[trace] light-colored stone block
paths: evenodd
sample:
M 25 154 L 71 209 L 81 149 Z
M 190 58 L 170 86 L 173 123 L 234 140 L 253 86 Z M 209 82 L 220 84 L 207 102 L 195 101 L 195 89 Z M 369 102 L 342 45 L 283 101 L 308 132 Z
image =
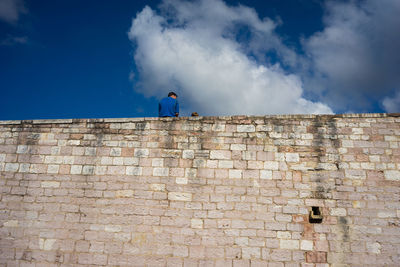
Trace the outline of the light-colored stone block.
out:
M 261 252 L 261 251 L 259 247 L 243 247 L 242 250 L 242 258 L 245 259 L 249 259 L 260 258 Z
M 166 187 L 166 185 L 164 184 L 151 184 L 150 186 L 151 190 L 156 191 L 165 191 Z
M 233 161 L 231 160 L 219 160 L 218 163 L 218 168 L 227 169 L 229 169 L 233 168 Z
M 187 168 L 185 171 L 185 177 L 188 178 L 196 178 L 197 176 L 197 169 L 193 168 Z
M 194 150 L 183 150 L 182 154 L 182 158 L 187 159 L 193 159 L 194 157 Z
M 149 155 L 149 151 L 150 150 L 146 149 L 135 148 L 134 152 L 134 156 L 137 157 L 148 157 Z
M 347 214 L 347 212 L 345 208 L 331 208 L 330 211 L 330 215 L 333 216 L 346 216 Z
M 83 165 L 82 174 L 85 175 L 93 175 L 95 170 L 95 166 L 85 165 L 84 167 Z
M 397 214 L 395 210 L 381 210 L 383 211 L 378 211 L 378 215 L 377 213 L 378 218 L 392 218 L 397 217 Z
M 138 176 L 142 175 L 142 167 L 131 166 L 127 166 L 126 169 L 126 175 L 131 175 Z
M 168 176 L 169 172 L 169 168 L 159 168 L 157 167 L 153 169 L 153 175 L 156 176 Z
M 237 125 L 237 131 L 240 132 L 255 132 L 255 126 L 253 125 Z
M 379 254 L 381 253 L 381 247 L 380 243 L 376 242 L 370 243 L 372 242 L 367 242 L 366 247 L 367 247 L 367 251 L 370 253 Z
M 290 232 L 288 231 L 278 231 L 277 234 L 277 238 L 280 239 L 291 239 L 292 236 Z
M 19 167 L 19 164 L 17 163 L 6 163 L 5 166 L 5 171 L 8 172 L 17 172 Z
M 366 172 L 365 170 L 347 169 L 345 171 L 345 177 L 350 179 L 361 180 L 365 180 L 366 178 Z
M 56 239 L 50 239 L 40 238 L 39 241 L 39 247 L 41 250 L 45 250 L 48 251 L 53 249 L 53 246 L 56 241 Z
M 18 220 L 8 220 L 10 221 L 5 221 L 3 224 L 4 227 L 18 227 L 19 225 L 19 224 Z
M 81 174 L 83 166 L 81 165 L 72 165 L 71 168 L 71 174 Z
M 90 156 L 96 156 L 96 148 L 94 147 L 88 147 L 86 148 L 85 149 L 85 155 Z
M 191 201 L 192 199 L 192 195 L 191 193 L 179 192 L 169 192 L 168 194 L 168 198 L 169 200 L 186 201 Z
M 17 149 L 17 153 L 20 154 L 24 154 L 28 152 L 29 148 L 27 145 L 18 145 Z
M 313 249 L 313 241 L 311 240 L 301 240 L 300 243 L 301 241 L 300 246 L 301 250 L 312 251 Z
M 299 240 L 280 240 L 280 247 L 281 249 L 298 250 L 299 248 Z
M 30 164 L 28 163 L 21 163 L 19 168 L 19 172 L 24 173 L 25 173 L 29 172 L 30 166 Z
M 261 170 L 260 173 L 260 178 L 263 179 L 272 179 L 272 171 L 270 170 Z
M 186 178 L 176 178 L 176 183 L 179 184 L 187 184 L 188 183 L 188 179 Z
M 243 151 L 241 150 L 246 150 L 246 145 L 244 144 L 231 144 L 230 149 L 234 151 L 234 150 L 238 150 Z
M 152 167 L 163 167 L 164 161 L 164 159 L 159 158 L 155 158 L 153 159 L 152 160 Z
M 59 170 L 59 165 L 48 165 L 47 172 L 47 173 L 52 174 L 57 174 Z
M 231 159 L 231 152 L 227 150 L 212 150 L 210 153 L 210 159 L 227 159 L 227 160 Z
M 278 170 L 279 168 L 279 162 L 273 161 L 265 161 L 264 164 L 264 169 L 267 170 Z
M 386 180 L 399 181 L 400 181 L 400 171 L 398 170 L 385 170 L 384 172 L 384 176 Z
M 56 181 L 45 181 L 41 182 L 41 187 L 46 188 L 59 188 L 60 186 L 60 182 Z
M 122 152 L 121 148 L 113 148 L 115 147 L 111 148 L 110 152 L 110 156 L 114 157 L 118 157 L 121 156 L 121 152 Z
M 230 169 L 229 172 L 229 178 L 239 179 L 242 178 L 242 170 L 234 170 Z
M 202 219 L 198 219 L 194 218 L 196 219 L 191 219 L 191 228 L 200 229 L 204 228 L 203 227 L 203 221 Z
M 299 154 L 297 153 L 286 153 L 285 156 L 286 161 L 289 162 L 299 162 Z
M 105 166 L 96 166 L 95 169 L 95 174 L 98 175 L 102 175 L 106 174 L 107 171 L 107 167 Z
M 112 232 L 114 233 L 121 232 L 122 228 L 120 225 L 106 225 L 104 230 L 107 232 Z
M 115 192 L 115 196 L 118 197 L 132 197 L 134 193 L 134 191 L 132 190 L 118 190 Z

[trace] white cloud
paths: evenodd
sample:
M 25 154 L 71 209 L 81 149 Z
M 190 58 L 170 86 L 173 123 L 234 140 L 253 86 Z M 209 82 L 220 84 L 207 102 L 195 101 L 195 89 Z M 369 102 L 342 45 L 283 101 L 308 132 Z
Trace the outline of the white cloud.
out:
M 23 0 L 0 0 L 0 20 L 13 24 L 17 22 L 21 13 L 26 13 L 27 11 L 25 7 L 24 2 Z
M 325 29 L 315 34 L 303 43 L 311 61 L 309 72 L 313 75 L 303 75 L 307 77 L 305 87 L 337 111 L 354 110 L 358 112 L 364 112 L 373 109 L 385 96 L 394 94 L 394 88 L 400 88 L 400 55 L 399 51 L 400 43 L 400 0 L 367 0 L 346 2 L 338 1 L 329 1 L 326 5 L 326 14 L 324 18 Z
M 400 91 L 398 91 L 395 96 L 391 98 L 386 96 L 382 102 L 382 103 L 386 111 L 392 113 L 400 113 Z
M 298 75 L 285 73 L 279 65 L 261 64 L 258 56 L 268 51 L 274 51 L 282 62 L 295 65 L 298 59 L 296 54 L 284 45 L 274 31 L 276 24 L 268 19 L 261 20 L 253 9 L 244 6 L 230 7 L 220 0 L 183 1 L 175 0 L 167 0 L 163 2 L 161 15 L 156 14 L 151 8 L 147 7 L 134 18 L 128 37 L 134 42 L 136 48 L 134 58 L 139 74 L 140 82 L 135 89 L 147 96 L 163 97 L 167 92 L 178 88 L 178 94 L 186 114 L 196 111 L 203 115 L 264 114 L 317 113 L 332 113 L 331 109 L 323 103 L 310 101 L 304 98 L 302 82 Z M 240 41 L 237 41 L 243 31 L 248 35 Z

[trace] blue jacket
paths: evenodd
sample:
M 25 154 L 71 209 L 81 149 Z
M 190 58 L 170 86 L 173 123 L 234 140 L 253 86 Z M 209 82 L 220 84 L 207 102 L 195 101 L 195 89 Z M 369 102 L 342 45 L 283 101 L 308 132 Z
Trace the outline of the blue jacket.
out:
M 178 114 L 179 112 L 179 104 L 177 100 L 171 97 L 167 97 L 163 99 L 162 99 L 159 104 L 159 117 L 175 117 L 177 112 Z

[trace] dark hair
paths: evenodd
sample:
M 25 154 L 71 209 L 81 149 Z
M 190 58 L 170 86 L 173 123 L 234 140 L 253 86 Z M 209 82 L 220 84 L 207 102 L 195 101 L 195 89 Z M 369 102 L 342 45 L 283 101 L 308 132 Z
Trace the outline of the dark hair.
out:
M 194 112 L 190 115 L 194 117 L 196 116 L 198 116 L 200 115 L 196 112 Z
M 173 92 L 169 92 L 168 95 L 168 97 L 172 96 L 176 96 L 177 98 L 177 94 Z

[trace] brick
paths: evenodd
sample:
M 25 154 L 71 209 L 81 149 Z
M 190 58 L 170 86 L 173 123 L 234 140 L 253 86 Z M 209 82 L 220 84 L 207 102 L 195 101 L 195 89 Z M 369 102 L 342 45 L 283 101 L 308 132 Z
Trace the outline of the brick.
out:
M 151 190 L 156 191 L 165 191 L 166 186 L 164 185 L 166 184 L 151 184 L 150 186 Z
M 82 170 L 82 174 L 85 175 L 93 175 L 95 171 L 95 166 L 94 166 L 87 165 L 83 166 Z
M 188 183 L 188 179 L 186 178 L 176 178 L 176 183 L 179 184 L 187 184 Z
M 203 220 L 201 219 L 191 219 L 191 226 L 192 228 L 201 229 L 203 228 Z
M 289 162 L 299 162 L 299 154 L 297 153 L 286 153 L 285 156 L 286 161 Z
M 169 192 L 168 194 L 168 198 L 169 200 L 186 201 L 191 201 L 192 199 L 192 195 L 191 193 L 177 192 Z
M 4 227 L 18 227 L 19 225 L 19 224 L 18 220 L 8 220 L 10 221 L 5 221 L 3 224 Z
M 228 160 L 231 159 L 231 153 L 230 151 L 220 150 L 212 150 L 210 153 L 210 159 L 224 159 Z
M 29 149 L 30 148 L 26 145 L 19 145 L 18 144 L 16 153 L 21 154 L 23 154 L 28 153 Z
M 194 150 L 183 150 L 182 154 L 182 158 L 187 159 L 193 159 L 194 157 Z
M 126 169 L 126 175 L 131 175 L 138 176 L 142 175 L 142 167 L 131 166 L 127 166 Z
M 299 249 L 299 241 L 297 240 L 280 240 L 280 248 L 283 249 L 295 250 Z
M 234 170 L 230 169 L 229 172 L 229 178 L 239 179 L 242 178 L 242 170 Z
M 272 249 L 270 255 L 270 259 L 273 261 L 279 262 L 290 261 L 291 259 L 291 252 L 292 251 L 288 250 Z
M 261 258 L 261 252 L 260 248 L 256 247 L 243 247 L 242 250 L 242 256 L 244 259 Z
M 393 218 L 397 217 L 397 215 L 396 211 L 392 210 L 393 211 L 389 210 L 385 210 L 383 211 L 378 211 L 377 216 L 379 218 Z
M 261 170 L 260 173 L 260 178 L 262 179 L 266 179 L 271 180 L 272 178 L 272 171 L 268 170 Z
M 384 172 L 384 176 L 386 180 L 396 181 L 400 181 L 400 171 L 396 170 L 385 170 Z
M 330 215 L 333 216 L 346 216 L 347 214 L 347 213 L 346 209 L 342 208 L 333 208 L 331 209 L 330 210 Z
M 345 177 L 352 179 L 366 179 L 366 172 L 363 170 L 345 170 Z
M 306 261 L 309 263 L 326 263 L 327 261 L 327 254 L 326 252 L 308 251 L 310 252 L 306 252 Z
M 54 245 L 57 240 L 55 239 L 48 239 L 40 238 L 39 241 L 39 248 L 42 250 L 52 250 Z
M 115 192 L 115 196 L 118 197 L 132 197 L 134 193 L 134 191 L 132 190 L 119 190 Z
M 59 188 L 60 186 L 60 182 L 56 181 L 44 181 L 46 182 L 41 182 L 41 187 L 46 188 Z
M 381 247 L 380 243 L 376 242 L 369 242 L 366 244 L 367 250 L 370 253 L 377 254 L 381 254 Z
M 104 230 L 107 232 L 111 232 L 115 233 L 116 232 L 120 232 L 122 229 L 122 227 L 118 225 L 106 225 Z
M 233 161 L 229 160 L 219 160 L 218 163 L 218 168 L 226 169 L 230 169 L 233 168 Z
M 6 163 L 5 166 L 4 170 L 7 172 L 14 172 L 18 171 L 19 165 L 18 163 Z
M 237 131 L 240 132 L 255 132 L 255 126 L 253 125 L 238 125 L 237 127 Z
M 278 170 L 279 168 L 279 163 L 277 162 L 271 161 L 267 161 L 265 162 L 264 163 L 264 169 L 269 170 Z
M 238 150 L 243 151 L 241 150 L 246 150 L 246 145 L 244 144 L 231 144 L 230 149 L 233 150 Z
M 313 241 L 309 240 L 301 240 L 300 243 L 300 248 L 301 250 L 312 251 L 313 249 Z
M 153 171 L 153 175 L 156 176 L 168 176 L 169 172 L 169 168 L 154 168 Z
M 83 166 L 81 165 L 72 165 L 71 168 L 71 174 L 81 174 Z
M 176 257 L 187 257 L 189 252 L 187 247 L 185 246 L 175 246 L 173 249 L 173 256 Z

